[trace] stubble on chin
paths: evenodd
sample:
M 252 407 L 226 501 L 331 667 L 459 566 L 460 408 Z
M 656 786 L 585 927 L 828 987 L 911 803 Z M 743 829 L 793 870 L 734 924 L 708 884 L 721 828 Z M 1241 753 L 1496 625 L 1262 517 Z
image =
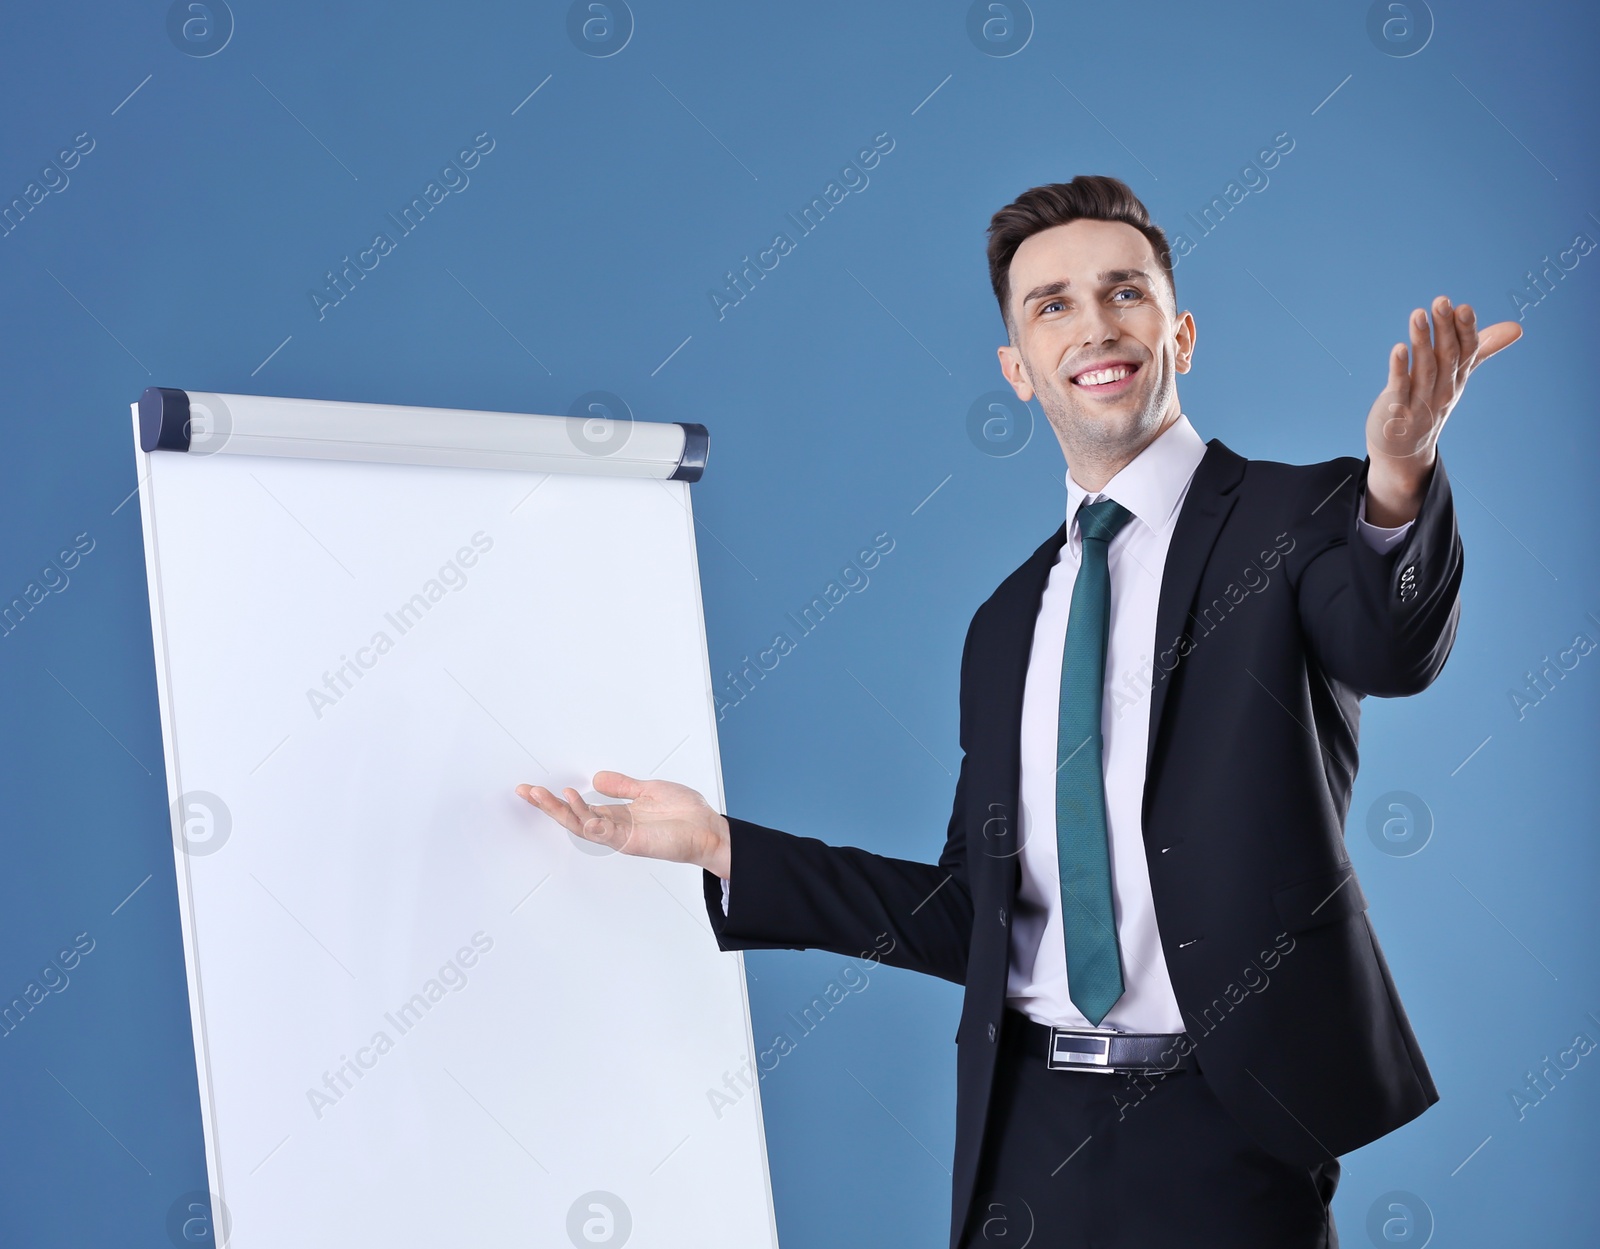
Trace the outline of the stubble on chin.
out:
M 1138 409 L 1107 408 L 1075 393 L 1071 382 L 1052 374 L 1045 385 L 1034 384 L 1035 392 L 1050 424 L 1069 453 L 1106 463 L 1124 462 L 1147 442 L 1161 422 L 1165 403 L 1160 387 L 1145 395 Z M 1146 369 L 1160 365 L 1145 364 L 1141 370 Z

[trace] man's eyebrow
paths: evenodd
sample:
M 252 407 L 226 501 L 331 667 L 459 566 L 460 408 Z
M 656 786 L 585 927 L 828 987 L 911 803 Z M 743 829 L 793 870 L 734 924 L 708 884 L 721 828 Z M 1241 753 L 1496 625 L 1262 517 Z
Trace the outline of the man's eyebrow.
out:
M 1125 282 L 1137 279 L 1147 284 L 1151 282 L 1150 275 L 1141 269 L 1115 269 L 1100 272 L 1097 277 L 1102 284 L 1112 284 Z M 1070 284 L 1068 280 L 1057 280 L 1036 286 L 1024 296 L 1022 301 L 1024 308 L 1039 299 L 1062 294 L 1066 292 Z

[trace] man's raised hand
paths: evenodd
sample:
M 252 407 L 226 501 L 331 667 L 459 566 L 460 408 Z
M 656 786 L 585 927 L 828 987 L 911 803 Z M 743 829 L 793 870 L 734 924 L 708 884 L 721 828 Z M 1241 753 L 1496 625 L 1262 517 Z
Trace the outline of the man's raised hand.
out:
M 1433 301 L 1431 342 L 1428 313 L 1418 308 L 1410 318 L 1410 344 L 1398 343 L 1391 349 L 1386 385 L 1369 412 L 1366 429 L 1369 463 L 1366 520 L 1379 527 L 1394 527 L 1416 517 L 1435 461 L 1438 436 L 1464 389 L 1468 376 L 1481 362 L 1517 340 L 1523 331 L 1515 321 L 1498 322 L 1480 331 L 1470 304 L 1454 308 L 1442 294 Z
M 594 789 L 605 796 L 631 800 L 619 803 L 589 804 L 575 789 L 565 788 L 559 797 L 543 786 L 524 784 L 517 786 L 516 793 L 575 835 L 624 854 L 694 864 L 726 880 L 730 870 L 730 836 L 727 821 L 693 788 L 669 781 L 637 779 L 615 771 L 599 771 L 593 777 Z

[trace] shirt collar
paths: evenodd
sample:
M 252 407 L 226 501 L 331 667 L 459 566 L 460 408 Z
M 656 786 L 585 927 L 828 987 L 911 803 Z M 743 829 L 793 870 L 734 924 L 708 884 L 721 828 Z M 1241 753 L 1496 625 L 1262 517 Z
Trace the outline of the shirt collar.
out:
M 1123 506 L 1153 533 L 1159 533 L 1172 521 L 1179 501 L 1204 456 L 1207 446 L 1182 413 L 1174 422 L 1108 481 L 1101 491 L 1089 493 L 1066 473 L 1068 540 L 1074 550 L 1078 549 L 1076 516 L 1080 504 L 1110 497 Z

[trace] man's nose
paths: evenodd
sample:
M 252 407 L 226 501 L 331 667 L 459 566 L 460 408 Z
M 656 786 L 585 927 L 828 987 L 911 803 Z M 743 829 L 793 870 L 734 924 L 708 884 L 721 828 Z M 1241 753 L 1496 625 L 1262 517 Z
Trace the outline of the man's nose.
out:
M 1084 346 L 1089 347 L 1114 341 L 1120 336 L 1120 330 L 1108 309 L 1097 303 L 1092 303 L 1083 311 L 1080 329 Z

